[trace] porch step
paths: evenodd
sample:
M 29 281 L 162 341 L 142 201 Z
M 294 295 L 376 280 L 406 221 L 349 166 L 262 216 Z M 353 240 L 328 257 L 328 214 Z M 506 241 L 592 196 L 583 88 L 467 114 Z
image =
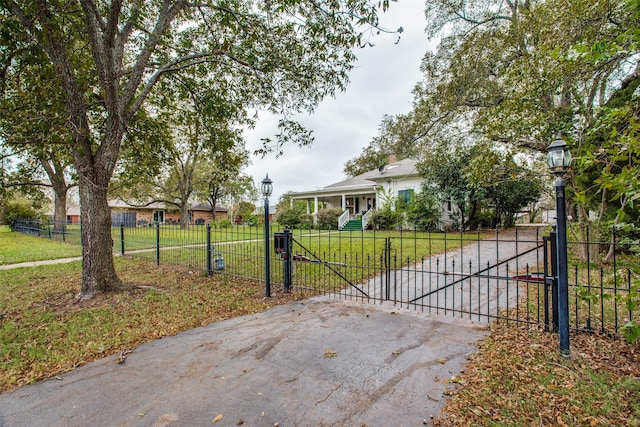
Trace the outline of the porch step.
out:
M 362 230 L 362 220 L 363 219 L 360 218 L 356 219 L 352 219 L 347 222 L 340 231 L 358 231 Z

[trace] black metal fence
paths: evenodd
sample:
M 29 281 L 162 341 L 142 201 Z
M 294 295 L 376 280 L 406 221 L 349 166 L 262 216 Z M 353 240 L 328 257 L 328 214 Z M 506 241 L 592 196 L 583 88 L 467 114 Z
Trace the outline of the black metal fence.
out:
M 291 253 L 270 250 L 270 281 L 277 292 L 287 279 L 292 288 L 377 304 L 381 303 L 484 323 L 493 320 L 514 321 L 554 329 L 557 316 L 553 309 L 556 285 L 552 262 L 550 228 L 520 227 L 515 229 L 454 233 L 406 231 L 364 231 L 291 230 Z M 208 274 L 220 274 L 265 282 L 264 230 L 263 225 L 218 227 L 205 225 L 186 227 L 154 224 L 140 227 L 113 226 L 112 231 L 115 253 L 149 259 L 159 264 L 181 264 Z M 613 234 L 611 241 L 569 242 L 570 261 L 569 270 L 570 328 L 620 336 L 637 314 L 639 279 L 638 262 L 633 242 L 618 241 Z M 80 244 L 81 225 L 40 224 L 36 221 L 17 221 L 15 231 Z M 270 231 L 270 246 L 274 245 L 273 235 L 282 231 L 274 226 Z

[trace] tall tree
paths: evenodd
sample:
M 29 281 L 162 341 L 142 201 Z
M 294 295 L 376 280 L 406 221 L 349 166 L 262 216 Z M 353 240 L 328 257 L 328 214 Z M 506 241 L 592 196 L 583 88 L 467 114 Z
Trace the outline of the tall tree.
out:
M 200 176 L 199 181 L 200 185 L 197 186 L 195 193 L 198 200 L 207 200 L 211 206 L 213 217 L 214 219 L 217 207 L 224 203 L 231 208 L 235 200 L 247 200 L 252 201 L 257 198 L 255 185 L 252 178 L 242 172 L 243 168 L 247 166 L 248 162 L 248 153 L 244 149 L 237 151 L 220 152 L 216 153 L 204 163 L 198 172 Z
M 44 53 L 34 48 L 24 34 L 16 34 L 11 27 L 12 22 L 0 15 L 2 25 L 0 31 L 0 45 L 5 46 L 0 51 L 0 63 L 4 64 L 1 74 L 0 85 L 0 110 L 4 112 L 0 116 L 0 146 L 21 160 L 20 173 L 14 174 L 12 182 L 6 185 L 18 186 L 23 189 L 46 186 L 51 187 L 54 194 L 54 222 L 56 227 L 62 227 L 66 221 L 67 195 L 69 189 L 75 185 L 73 177 L 71 152 L 68 145 L 71 140 L 71 135 L 66 125 L 66 118 L 62 88 L 56 80 L 55 72 Z M 48 183 L 42 178 L 44 174 L 48 179 Z
M 122 286 L 113 265 L 110 214 L 107 202 L 107 190 L 123 144 L 135 140 L 125 138 L 130 124 L 158 83 L 201 65 L 207 74 L 202 80 L 204 87 L 222 80 L 239 86 L 252 95 L 254 105 L 285 116 L 295 112 L 313 109 L 323 97 L 345 87 L 348 73 L 354 61 L 353 48 L 362 43 L 363 33 L 358 31 L 358 25 L 377 25 L 376 6 L 365 0 L 346 0 L 327 3 L 302 0 L 286 1 L 252 1 L 230 0 L 222 3 L 208 0 L 194 3 L 181 0 L 124 1 L 96 2 L 92 0 L 48 1 L 0 0 L 0 14 L 12 30 L 44 52 L 52 64 L 64 93 L 67 117 L 73 141 L 71 148 L 79 182 L 82 227 L 83 267 L 80 297 L 88 298 L 97 292 L 118 289 Z M 283 119 L 284 131 L 298 128 L 289 120 Z M 10 66 L 21 67 L 20 62 L 14 61 Z
M 419 157 L 419 151 L 416 146 L 406 141 L 408 127 L 405 116 L 395 116 L 385 115 L 383 118 L 378 130 L 378 136 L 374 137 L 359 156 L 346 162 L 343 170 L 346 175 L 351 177 L 356 176 L 377 168 L 382 165 L 386 165 L 391 155 L 395 156 L 398 160 L 408 158 L 415 158 Z
M 558 132 L 562 132 L 578 162 L 574 166 L 569 182 L 578 205 L 581 224 L 588 220 L 587 207 L 600 213 L 604 220 L 613 207 L 615 221 L 632 217 L 636 181 L 632 178 L 637 162 L 634 124 L 638 116 L 638 88 L 640 84 L 640 54 L 637 29 L 640 25 L 639 0 L 530 0 L 526 1 L 500 0 L 427 0 L 426 5 L 427 29 L 430 35 L 440 37 L 437 50 L 426 54 L 422 62 L 423 80 L 416 86 L 414 106 L 412 112 L 400 117 L 404 123 L 401 139 L 396 128 L 388 128 L 387 140 L 395 139 L 409 145 L 424 156 L 429 156 L 433 145 L 471 145 L 488 142 L 498 143 L 521 150 L 534 158 L 541 156 Z

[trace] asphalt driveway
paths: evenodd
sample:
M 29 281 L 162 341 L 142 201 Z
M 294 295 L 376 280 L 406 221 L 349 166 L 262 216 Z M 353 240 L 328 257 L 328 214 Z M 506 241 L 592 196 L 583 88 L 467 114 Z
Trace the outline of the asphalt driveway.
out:
M 0 394 L 0 426 L 211 426 L 319 426 L 421 426 L 441 409 L 446 397 L 442 392 L 453 386 L 445 381 L 459 374 L 468 354 L 475 350 L 475 343 L 488 333 L 484 328 L 470 323 L 389 306 L 371 305 L 325 298 L 318 298 L 276 307 L 262 313 L 228 320 L 154 341 L 136 348 L 120 364 L 118 354 L 83 366 L 59 377 Z

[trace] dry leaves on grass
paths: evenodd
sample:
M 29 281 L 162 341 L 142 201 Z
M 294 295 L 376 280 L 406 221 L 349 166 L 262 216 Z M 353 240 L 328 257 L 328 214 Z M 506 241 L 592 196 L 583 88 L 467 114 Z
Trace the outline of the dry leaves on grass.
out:
M 503 323 L 492 325 L 492 335 L 480 344 L 477 352 L 472 355 L 462 377 L 464 386 L 454 390 L 435 424 L 441 426 L 463 426 L 495 424 L 526 425 L 640 425 L 640 407 L 637 402 L 640 391 L 640 353 L 637 346 L 631 346 L 621 341 L 597 335 L 575 334 L 571 336 L 571 355 L 568 359 L 559 355 L 558 336 L 547 332 L 528 330 Z
M 220 276 L 208 277 L 181 267 L 171 266 L 157 266 L 151 262 L 119 256 L 116 260 L 119 277 L 127 286 L 126 290 L 101 294 L 87 301 L 77 302 L 75 298 L 80 282 L 80 265 L 47 266 L 37 270 L 26 269 L 16 286 L 23 291 L 18 302 L 12 304 L 12 310 L 4 310 L 2 321 L 12 327 L 0 328 L 0 341 L 8 343 L 0 359 L 3 365 L 0 375 L 0 392 L 47 377 L 53 377 L 95 359 L 120 353 L 124 362 L 125 352 L 144 342 L 229 318 L 264 311 L 270 307 L 305 297 L 303 293 L 272 292 L 272 298 L 264 299 L 264 286 L 254 282 L 229 279 Z M 0 302 L 16 297 L 10 288 L 0 291 Z M 61 273 L 70 280 L 59 281 Z

